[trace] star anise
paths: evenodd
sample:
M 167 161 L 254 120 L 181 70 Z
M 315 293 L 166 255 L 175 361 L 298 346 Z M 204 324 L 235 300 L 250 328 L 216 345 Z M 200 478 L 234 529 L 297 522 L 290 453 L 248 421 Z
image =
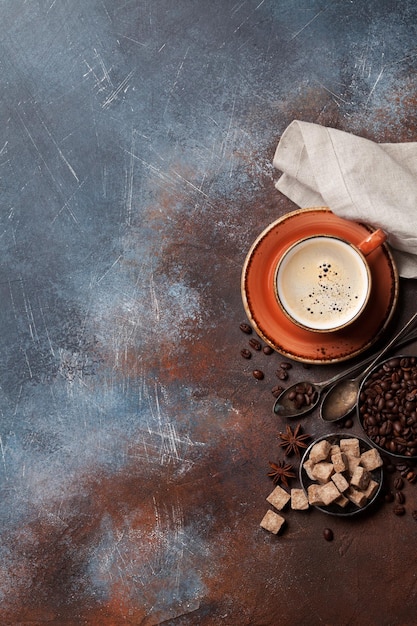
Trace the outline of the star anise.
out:
M 294 430 L 294 432 L 291 428 L 291 426 L 287 425 L 285 433 L 280 433 L 278 437 L 282 440 L 279 445 L 285 450 L 285 455 L 288 456 L 295 454 L 300 458 L 300 450 L 303 448 L 307 448 L 307 444 L 306 441 L 310 440 L 310 435 L 306 434 L 301 434 L 301 426 L 299 423 Z
M 288 487 L 288 479 L 295 478 L 295 474 L 293 471 L 293 466 L 282 461 L 276 463 L 269 461 L 271 469 L 268 473 L 268 477 L 272 478 L 274 484 L 278 484 L 281 483 L 287 487 Z

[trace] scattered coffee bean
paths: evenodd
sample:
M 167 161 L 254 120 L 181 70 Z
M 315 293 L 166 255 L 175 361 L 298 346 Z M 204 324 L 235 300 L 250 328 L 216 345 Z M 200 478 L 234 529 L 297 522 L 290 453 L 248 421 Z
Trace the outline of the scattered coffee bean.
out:
M 253 373 L 254 378 L 258 380 L 260 380 L 264 379 L 264 373 L 260 370 L 254 370 Z
M 247 334 L 251 334 L 252 332 L 252 327 L 248 324 L 243 322 L 243 323 L 240 324 L 240 329 L 243 333 Z
M 398 491 L 400 491 L 404 486 L 404 481 L 402 477 L 399 477 L 394 480 L 394 488 Z
M 394 357 L 384 362 L 364 384 L 359 399 L 359 411 L 364 429 L 369 438 L 376 444 L 390 453 L 411 457 L 417 456 L 417 357 Z M 409 471 L 409 467 L 405 464 L 398 464 L 397 469 L 404 478 Z
M 405 508 L 403 505 L 399 504 L 393 508 L 394 515 L 401 516 L 405 514 Z
M 336 422 L 336 426 L 341 429 L 350 428 L 354 427 L 353 426 L 353 420 L 349 418 L 344 419 L 346 420 L 340 420 Z
M 241 356 L 246 359 L 250 359 L 252 355 L 252 353 L 247 349 L 242 349 L 241 352 Z
M 325 528 L 323 532 L 324 539 L 327 541 L 332 541 L 334 537 L 333 531 L 329 528 Z
M 409 470 L 409 466 L 405 463 L 400 463 L 396 464 L 396 470 L 401 473 L 402 473 Z
M 278 385 L 276 386 L 274 386 L 271 391 L 274 397 L 277 398 L 278 398 L 281 393 L 282 393 L 283 389 L 284 388 Z
M 405 502 L 405 496 L 403 492 L 402 491 L 398 491 L 397 493 L 396 491 L 396 499 L 399 504 L 404 504 Z
M 263 347 L 263 353 L 266 355 L 271 355 L 273 353 L 273 349 L 268 345 L 267 345 Z
M 285 369 L 283 370 L 288 370 L 292 369 L 292 364 L 288 362 L 283 362 L 280 364 L 280 368 Z
M 276 375 L 280 381 L 286 381 L 289 377 L 288 373 L 286 370 L 282 369 L 278 369 L 276 372 Z
M 257 351 L 261 351 L 262 347 L 262 345 L 257 339 L 253 338 L 252 337 L 249 341 L 249 345 L 255 350 Z
M 403 478 L 407 478 L 406 477 L 410 470 L 408 467 L 402 471 L 400 472 L 402 473 L 400 473 Z
M 417 481 L 417 474 L 413 471 L 409 471 L 406 476 L 407 481 L 413 484 Z

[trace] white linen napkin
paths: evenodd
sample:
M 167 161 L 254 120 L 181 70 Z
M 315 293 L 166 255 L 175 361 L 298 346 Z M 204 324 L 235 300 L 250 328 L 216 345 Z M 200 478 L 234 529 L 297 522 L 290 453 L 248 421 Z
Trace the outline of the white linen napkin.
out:
M 273 161 L 274 167 L 283 173 L 274 186 L 300 207 L 328 206 L 335 214 L 348 219 L 365 222 L 382 229 L 386 232 L 400 275 L 407 278 L 417 278 L 417 142 L 403 143 L 377 143 L 342 131 L 312 123 L 295 120 L 285 130 L 278 144 Z

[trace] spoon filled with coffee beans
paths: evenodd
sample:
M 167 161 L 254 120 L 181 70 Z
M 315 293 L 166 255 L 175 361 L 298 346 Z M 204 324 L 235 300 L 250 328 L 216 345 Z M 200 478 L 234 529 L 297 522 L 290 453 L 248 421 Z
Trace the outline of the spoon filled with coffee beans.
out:
M 325 421 L 337 421 L 347 416 L 355 407 L 360 384 L 363 379 L 381 358 L 394 346 L 400 347 L 417 338 L 417 329 L 413 327 L 417 322 L 417 312 L 411 318 L 389 342 L 376 354 L 370 356 L 346 370 L 325 381 L 319 382 L 304 381 L 296 383 L 282 391 L 274 403 L 273 412 L 280 417 L 300 417 L 310 412 L 322 402 L 320 414 Z M 348 378 L 367 366 L 357 378 Z

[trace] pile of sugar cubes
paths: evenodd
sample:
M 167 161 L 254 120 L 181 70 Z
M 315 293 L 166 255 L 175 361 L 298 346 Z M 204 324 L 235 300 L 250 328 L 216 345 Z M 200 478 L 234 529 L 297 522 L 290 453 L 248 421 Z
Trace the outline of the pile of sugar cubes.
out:
M 289 491 L 278 485 L 266 499 L 276 510 L 282 511 L 289 501 L 293 510 L 308 510 L 310 506 L 322 506 L 337 505 L 342 511 L 350 501 L 359 508 L 364 507 L 375 495 L 379 487 L 379 482 L 373 479 L 371 472 L 382 466 L 383 462 L 378 450 L 371 448 L 361 453 L 359 439 L 353 437 L 349 438 L 340 438 L 339 443 L 333 444 L 328 439 L 322 439 L 312 446 L 308 457 L 303 464 L 303 468 L 312 483 L 307 487 L 307 494 L 303 489 L 297 488 Z M 285 523 L 285 517 L 270 509 L 262 519 L 260 526 L 271 533 L 278 534 Z

